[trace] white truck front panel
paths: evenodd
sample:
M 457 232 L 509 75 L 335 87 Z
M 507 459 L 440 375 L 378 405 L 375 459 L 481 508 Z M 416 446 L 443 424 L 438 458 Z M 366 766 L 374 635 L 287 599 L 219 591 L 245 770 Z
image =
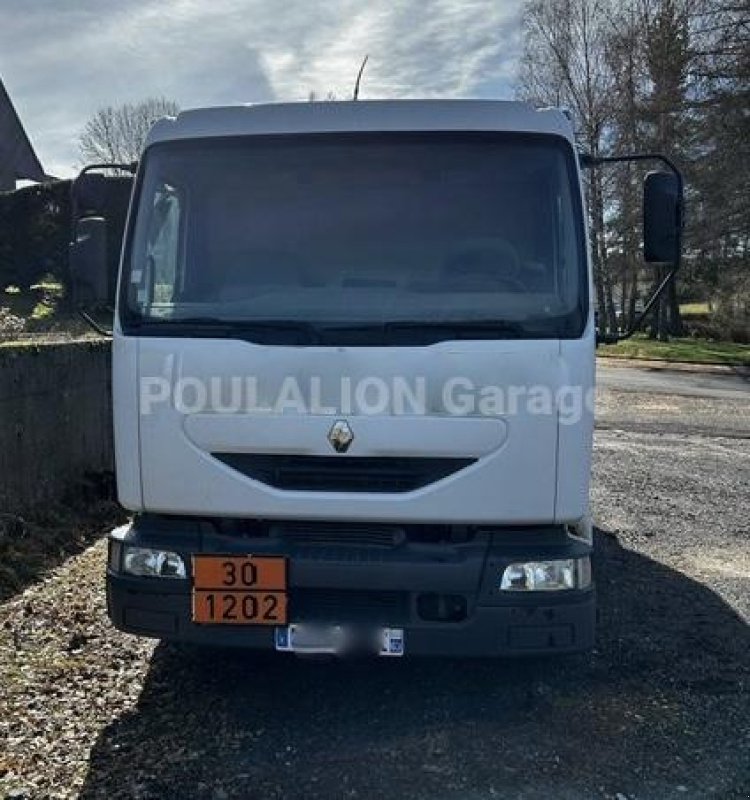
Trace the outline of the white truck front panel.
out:
M 261 346 L 237 340 L 140 338 L 140 454 L 144 509 L 162 513 L 282 518 L 387 520 L 434 522 L 540 523 L 557 519 L 556 502 L 568 521 L 586 515 L 588 459 L 566 458 L 565 477 L 558 479 L 558 427 L 563 448 L 586 449 L 581 429 L 590 429 L 590 413 L 584 406 L 560 427 L 556 405 L 561 389 L 571 398 L 569 379 L 581 375 L 577 353 L 563 358 L 559 340 L 446 342 L 426 347 L 305 347 Z M 337 419 L 347 419 L 355 436 L 347 456 L 433 456 L 476 458 L 475 463 L 429 486 L 403 493 L 282 491 L 252 479 L 214 458 L 211 453 L 256 453 L 336 456 L 327 435 Z M 357 387 L 376 380 L 391 393 L 388 409 L 376 409 L 374 393 L 359 395 L 366 408 L 357 407 Z M 240 410 L 231 407 L 232 381 L 243 381 Z M 399 409 L 400 387 L 409 386 L 413 396 Z M 128 480 L 120 485 L 123 502 L 134 496 Z M 132 463 L 117 470 L 119 475 L 132 475 Z M 196 394 L 197 385 L 206 386 L 205 399 Z M 299 396 L 289 392 L 290 381 L 300 389 Z M 498 397 L 507 405 L 504 411 L 497 406 Z

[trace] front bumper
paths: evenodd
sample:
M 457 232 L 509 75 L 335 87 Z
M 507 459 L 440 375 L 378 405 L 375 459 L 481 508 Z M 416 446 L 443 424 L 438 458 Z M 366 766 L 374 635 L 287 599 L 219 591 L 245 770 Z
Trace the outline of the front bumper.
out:
M 178 551 L 188 564 L 193 553 L 282 554 L 289 558 L 289 622 L 317 622 L 403 628 L 406 655 L 465 656 L 496 656 L 558 654 L 588 650 L 594 645 L 595 603 L 594 589 L 512 594 L 498 591 L 498 579 L 507 564 L 523 560 L 577 558 L 590 554 L 590 545 L 566 535 L 561 527 L 483 531 L 464 544 L 433 546 L 405 543 L 391 551 L 365 546 L 314 546 L 277 537 L 251 538 L 220 534 L 212 525 L 192 520 L 141 518 L 127 528 L 114 531 L 111 542 Z M 108 614 L 116 628 L 133 634 L 206 645 L 274 649 L 274 628 L 265 626 L 196 625 L 191 619 L 191 580 L 138 577 L 125 574 L 110 562 L 107 575 Z M 424 610 L 438 607 L 440 598 L 461 598 L 466 612 L 451 619 L 435 617 Z

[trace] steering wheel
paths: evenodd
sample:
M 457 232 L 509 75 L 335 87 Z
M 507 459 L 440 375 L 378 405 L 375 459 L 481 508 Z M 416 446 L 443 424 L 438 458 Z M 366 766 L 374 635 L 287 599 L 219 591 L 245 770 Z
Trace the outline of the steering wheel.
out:
M 447 259 L 443 269 L 444 273 L 449 280 L 455 283 L 467 283 L 461 278 L 477 278 L 484 279 L 484 286 L 507 287 L 516 292 L 527 292 L 528 288 L 519 276 L 521 271 L 521 261 L 515 248 L 504 239 L 493 238 L 489 239 L 476 239 L 455 250 Z

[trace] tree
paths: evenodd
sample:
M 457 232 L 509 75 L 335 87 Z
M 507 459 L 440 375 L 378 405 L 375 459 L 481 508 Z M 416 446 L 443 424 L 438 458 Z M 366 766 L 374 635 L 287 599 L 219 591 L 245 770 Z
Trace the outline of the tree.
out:
M 520 95 L 542 104 L 566 105 L 573 113 L 579 140 L 592 155 L 656 151 L 673 157 L 685 174 L 689 211 L 684 245 L 687 267 L 682 273 L 681 289 L 694 296 L 701 277 L 711 273 L 706 265 L 713 262 L 713 291 L 718 291 L 717 261 L 748 264 L 748 157 L 748 45 L 748 8 L 731 0 L 525 0 L 524 55 L 520 77 Z M 645 272 L 640 253 L 640 185 L 644 171 L 639 167 L 622 165 L 605 171 L 589 170 L 588 189 L 594 274 L 600 318 L 609 330 L 618 326 L 613 300 L 619 290 L 619 311 L 625 320 L 633 321 L 642 277 L 658 286 L 665 271 Z M 651 335 L 662 339 L 683 333 L 677 290 L 673 282 L 651 316 Z
M 79 138 L 79 151 L 84 162 L 128 163 L 139 159 L 147 133 L 155 121 L 162 117 L 175 115 L 180 111 L 176 102 L 162 98 L 148 98 L 138 103 L 104 107 L 97 110 L 87 123 Z
M 646 78 L 646 70 L 639 19 L 634 2 L 610 17 L 609 45 L 607 49 L 608 65 L 616 79 L 613 91 L 612 131 L 610 138 L 611 148 L 614 153 L 636 153 L 643 150 L 643 123 L 641 106 Z M 609 200 L 611 211 L 610 217 L 612 258 L 617 264 L 617 279 L 619 283 L 620 314 L 626 329 L 635 321 L 638 301 L 642 299 L 640 288 L 643 266 L 641 252 L 642 229 L 641 222 L 641 204 L 643 169 L 630 162 L 611 167 L 613 182 Z
M 593 156 L 603 155 L 607 132 L 612 123 L 614 77 L 607 60 L 609 11 L 611 5 L 605 0 L 529 0 L 524 9 L 524 49 L 520 78 L 520 93 L 523 98 L 541 105 L 556 105 L 568 108 L 573 114 L 578 126 L 578 136 L 584 148 Z M 606 328 L 613 331 L 617 326 L 605 230 L 605 190 L 603 170 L 591 169 L 587 174 L 592 253 L 594 261 L 594 278 L 600 317 Z
M 693 72 L 697 87 L 693 104 L 693 115 L 696 121 L 698 147 L 691 178 L 694 189 L 690 210 L 689 242 L 697 256 L 696 278 L 704 292 L 710 293 L 720 327 L 741 335 L 746 342 L 750 331 L 750 224 L 750 194 L 747 188 L 750 182 L 750 14 L 747 5 L 729 0 L 704 0 L 693 22 L 696 40 Z
M 690 8 L 694 0 L 640 0 L 642 35 L 649 93 L 643 102 L 643 117 L 646 123 L 644 139 L 648 149 L 658 152 L 669 153 L 679 161 L 685 161 L 681 157 L 688 144 L 689 135 L 687 129 L 688 113 L 687 90 L 688 74 L 691 64 Z M 683 332 L 674 281 L 662 296 L 653 316 L 650 335 L 665 341 L 669 334 L 680 336 Z M 664 278 L 664 272 L 660 267 L 657 271 L 655 286 Z

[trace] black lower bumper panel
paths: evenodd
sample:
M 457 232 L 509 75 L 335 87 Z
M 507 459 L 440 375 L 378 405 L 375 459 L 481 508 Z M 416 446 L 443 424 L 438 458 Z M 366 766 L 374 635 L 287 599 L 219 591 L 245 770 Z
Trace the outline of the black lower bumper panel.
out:
M 404 629 L 405 655 L 418 655 L 479 657 L 568 653 L 589 650 L 593 645 L 595 614 L 594 595 L 592 590 L 575 602 L 493 607 L 476 607 L 468 619 L 459 623 L 421 623 L 398 625 Z M 179 594 L 155 593 L 133 588 L 129 581 L 110 575 L 108 582 L 108 609 L 113 623 L 120 630 L 139 635 L 196 644 L 264 649 L 274 649 L 274 629 L 267 626 L 241 626 L 197 625 L 190 620 L 190 596 Z M 338 622 L 340 618 L 332 617 L 329 622 Z
M 488 533 L 460 545 L 428 548 L 403 544 L 391 550 L 314 547 L 275 540 L 244 540 L 188 530 L 176 531 L 140 523 L 117 536 L 118 551 L 127 544 L 177 550 L 189 565 L 193 553 L 272 553 L 290 558 L 289 622 L 311 622 L 404 629 L 405 655 L 464 656 L 482 657 L 573 653 L 590 649 L 594 644 L 595 600 L 593 589 L 528 594 L 500 592 L 497 588 L 499 576 L 507 563 L 550 558 L 577 558 L 590 555 L 590 546 L 565 535 L 560 527 Z M 203 645 L 274 649 L 274 627 L 247 625 L 202 625 L 191 622 L 191 580 L 144 578 L 125 574 L 111 562 L 107 577 L 107 601 L 110 618 L 119 630 L 143 636 Z

